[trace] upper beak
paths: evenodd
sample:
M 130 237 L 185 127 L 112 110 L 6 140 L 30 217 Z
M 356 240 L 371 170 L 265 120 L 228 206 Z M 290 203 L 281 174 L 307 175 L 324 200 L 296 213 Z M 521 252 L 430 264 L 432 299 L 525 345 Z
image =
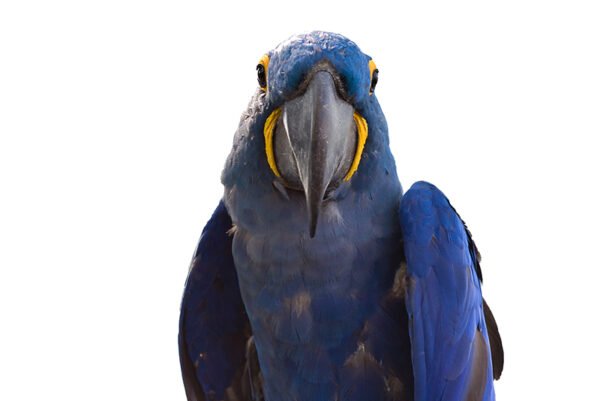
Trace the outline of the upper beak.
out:
M 349 170 L 356 153 L 357 139 L 357 129 L 354 120 L 354 110 L 351 105 L 339 97 L 334 78 L 329 71 L 318 71 L 312 77 L 304 93 L 290 101 L 286 102 L 282 108 L 282 124 L 278 124 L 277 132 L 275 136 L 275 152 L 277 163 L 284 180 L 294 186 L 301 186 L 304 191 L 308 211 L 310 236 L 314 237 L 324 197 L 328 189 L 339 185 Z

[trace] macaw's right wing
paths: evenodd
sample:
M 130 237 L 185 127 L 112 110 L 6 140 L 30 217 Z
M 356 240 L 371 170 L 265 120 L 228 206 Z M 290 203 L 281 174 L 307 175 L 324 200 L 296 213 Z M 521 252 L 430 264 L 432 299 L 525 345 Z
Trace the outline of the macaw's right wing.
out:
M 232 222 L 224 205 L 221 201 L 216 210 L 204 229 L 190 267 L 181 306 L 179 332 L 179 348 L 181 368 L 187 397 L 189 401 L 227 400 L 251 400 L 256 397 L 248 393 L 249 367 L 247 363 L 246 350 L 251 334 L 249 324 L 241 297 L 235 268 L 232 255 L 232 236 L 228 232 L 232 227 Z

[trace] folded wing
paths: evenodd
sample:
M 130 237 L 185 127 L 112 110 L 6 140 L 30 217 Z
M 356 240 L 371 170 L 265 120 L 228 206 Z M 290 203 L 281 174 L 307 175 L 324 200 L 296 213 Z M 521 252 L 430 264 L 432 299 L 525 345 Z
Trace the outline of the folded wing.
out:
M 232 236 L 227 233 L 232 227 L 232 222 L 222 201 L 204 229 L 190 267 L 181 306 L 179 333 L 179 350 L 182 373 L 188 401 L 218 400 L 236 400 L 247 399 L 241 395 L 246 365 L 246 347 L 250 334 L 249 324 L 245 312 L 240 293 L 231 250 Z
M 500 376 L 503 360 L 502 346 L 495 322 L 489 308 L 485 310 L 481 290 L 481 275 L 478 252 L 464 223 L 441 191 L 431 184 L 419 181 L 401 198 L 400 215 L 407 266 L 407 306 L 415 387 L 415 401 L 431 401 L 494 400 L 493 378 Z M 495 355 L 492 363 L 492 348 Z

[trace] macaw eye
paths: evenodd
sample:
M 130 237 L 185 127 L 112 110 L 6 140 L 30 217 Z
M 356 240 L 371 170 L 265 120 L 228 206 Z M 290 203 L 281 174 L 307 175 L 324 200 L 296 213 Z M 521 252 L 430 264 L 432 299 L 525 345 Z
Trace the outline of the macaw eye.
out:
M 370 92 L 373 93 L 375 88 L 378 81 L 378 73 L 379 73 L 378 69 L 375 69 L 373 72 L 372 78 L 371 79 L 371 83 Z
M 269 60 L 269 56 L 268 55 L 264 55 L 261 59 L 256 67 L 257 75 L 257 80 L 260 87 L 263 91 L 267 91 L 267 76 Z
M 378 75 L 379 71 L 376 66 L 372 59 L 369 62 L 370 75 L 371 79 L 370 89 L 370 93 L 371 95 L 374 91 L 378 81 Z
M 264 67 L 262 64 L 258 64 L 256 68 L 257 72 L 257 78 L 259 86 L 263 89 L 265 89 L 267 84 L 266 76 L 266 72 Z

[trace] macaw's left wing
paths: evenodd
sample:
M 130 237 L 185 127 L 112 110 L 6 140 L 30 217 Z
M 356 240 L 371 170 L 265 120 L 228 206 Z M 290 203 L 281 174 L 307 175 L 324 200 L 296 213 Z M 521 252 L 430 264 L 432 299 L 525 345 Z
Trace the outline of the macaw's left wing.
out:
M 415 383 L 415 401 L 494 401 L 493 377 L 500 377 L 503 360 L 502 346 L 495 321 L 481 294 L 481 275 L 478 252 L 464 223 L 441 191 L 431 184 L 418 181 L 401 199 L 400 216 L 407 267 L 408 280 L 406 301 L 409 318 L 409 332 L 411 341 L 413 370 Z
M 204 229 L 190 267 L 181 306 L 179 334 L 180 361 L 188 401 L 245 400 L 256 399 L 252 391 L 247 391 L 248 379 L 252 376 L 248 371 L 249 367 L 246 349 L 251 332 L 241 297 L 231 249 L 232 237 L 228 232 L 232 227 L 232 222 L 222 201 Z

